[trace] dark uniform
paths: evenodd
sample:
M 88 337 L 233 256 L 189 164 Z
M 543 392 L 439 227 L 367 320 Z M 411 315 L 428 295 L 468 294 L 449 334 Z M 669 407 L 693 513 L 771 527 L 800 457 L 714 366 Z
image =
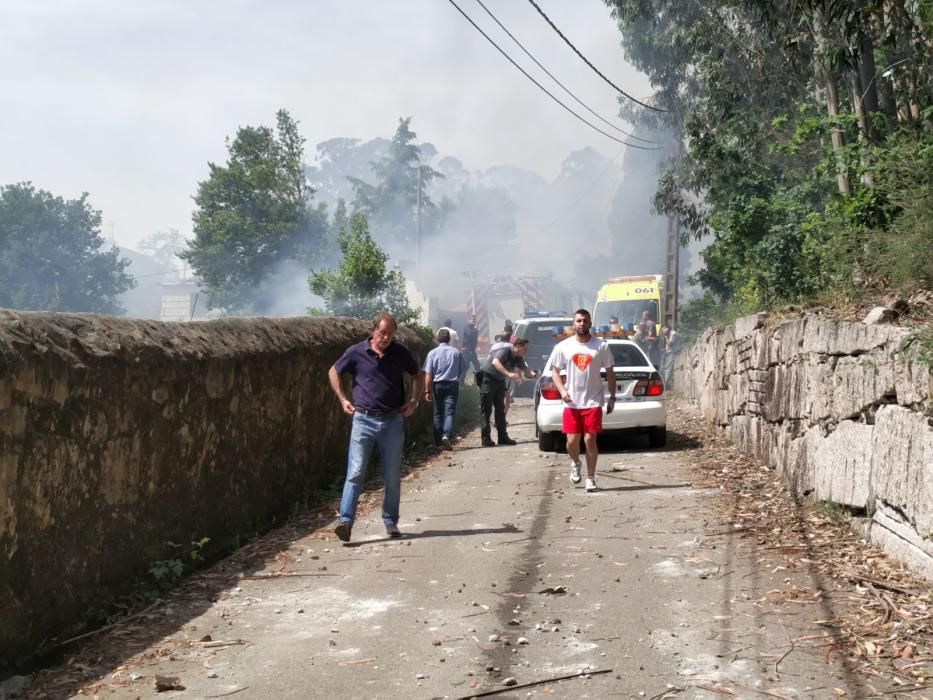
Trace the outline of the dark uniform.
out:
M 474 325 L 468 324 L 463 328 L 461 335 L 461 342 L 464 359 L 472 366 L 474 370 L 478 370 L 480 366 L 476 351 L 478 342 L 478 330 Z
M 508 378 L 492 365 L 492 361 L 497 358 L 509 372 L 528 369 L 524 359 L 515 355 L 513 347 L 509 346 L 498 350 L 489 356 L 477 374 L 478 379 L 481 379 L 480 388 L 482 417 L 481 422 L 481 430 L 483 446 L 492 446 L 490 420 L 491 414 L 495 411 L 495 420 L 498 436 L 498 444 L 515 444 L 506 432 L 505 403 Z

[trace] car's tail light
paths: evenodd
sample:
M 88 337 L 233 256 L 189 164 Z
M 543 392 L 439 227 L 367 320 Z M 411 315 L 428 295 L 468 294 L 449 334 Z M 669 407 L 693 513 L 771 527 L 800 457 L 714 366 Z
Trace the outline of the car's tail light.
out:
M 639 379 L 633 389 L 633 396 L 647 396 L 654 397 L 662 395 L 664 391 L 663 381 L 658 373 L 652 373 L 649 379 Z
M 517 339 L 518 339 L 516 335 L 511 335 L 510 338 L 509 342 L 514 345 Z
M 559 392 L 553 383 L 547 382 L 549 383 L 542 383 L 540 391 L 541 397 L 542 399 L 551 400 L 556 400 L 560 398 Z

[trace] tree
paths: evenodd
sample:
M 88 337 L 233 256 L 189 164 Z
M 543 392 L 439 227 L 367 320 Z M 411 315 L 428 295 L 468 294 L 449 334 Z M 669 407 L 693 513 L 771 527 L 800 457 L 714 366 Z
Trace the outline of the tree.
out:
M 137 247 L 138 251 L 151 257 L 166 267 L 178 267 L 180 262 L 179 253 L 183 251 L 186 244 L 185 239 L 178 230 L 173 228 L 166 231 L 161 231 L 150 234 L 142 238 Z
M 263 313 L 274 304 L 276 291 L 271 279 L 282 265 L 293 262 L 308 270 L 321 255 L 321 247 L 326 235 L 327 219 L 324 206 L 312 207 L 313 190 L 305 178 L 303 162 L 303 139 L 298 132 L 297 124 L 284 109 L 277 113 L 276 131 L 264 126 L 240 128 L 231 144 L 228 140 L 229 159 L 225 166 L 209 163 L 210 176 L 198 185 L 193 218 L 194 238 L 179 257 L 188 261 L 208 291 L 209 305 L 238 313 Z
M 119 249 L 101 250 L 105 242 L 100 233 L 101 213 L 89 206 L 87 192 L 75 200 L 64 200 L 27 182 L 0 187 L 0 306 L 21 309 L 69 312 L 123 313 L 116 297 L 136 285 L 134 281 L 125 271 L 130 261 L 119 257 Z
M 419 310 L 410 308 L 405 289 L 405 278 L 398 269 L 386 270 L 387 256 L 372 238 L 366 217 L 358 211 L 350 218 L 348 228 L 343 228 L 338 235 L 338 242 L 343 258 L 335 270 L 322 270 L 309 275 L 310 290 L 324 299 L 325 309 L 308 309 L 313 314 L 326 314 L 371 320 L 380 311 L 387 311 L 395 317 L 399 324 L 407 324 L 417 320 Z
M 898 192 L 880 181 L 904 151 L 925 153 L 931 138 L 930 22 L 922 4 L 897 0 L 869 3 L 863 0 L 702 0 L 684 4 L 670 0 L 607 0 L 621 29 L 627 56 L 656 86 L 656 104 L 670 111 L 660 116 L 625 106 L 627 113 L 643 124 L 665 123 L 676 132 L 675 155 L 661 175 L 654 205 L 658 212 L 678 217 L 685 235 L 715 237 L 702 255 L 705 266 L 697 278 L 720 302 L 734 300 L 748 308 L 801 299 L 853 281 L 853 271 L 867 271 L 881 251 L 901 248 L 880 243 L 893 235 L 906 240 L 897 220 L 922 221 L 921 197 L 903 197 L 923 183 L 920 172 L 897 182 Z M 912 227 L 909 240 L 923 241 L 929 235 L 922 227 Z M 875 280 L 894 278 L 890 272 L 874 272 Z
M 433 202 L 428 194 L 431 182 L 436 178 L 443 178 L 442 174 L 421 162 L 421 148 L 414 142 L 417 134 L 410 129 L 411 117 L 399 119 L 399 124 L 385 156 L 370 164 L 375 178 L 375 184 L 370 184 L 359 178 L 348 177 L 355 190 L 354 208 L 363 213 L 371 220 L 378 237 L 385 245 L 411 250 L 416 246 L 418 206 L 420 196 L 422 211 L 421 227 L 423 237 L 431 235 L 439 230 L 450 205 L 445 202 L 440 206 Z

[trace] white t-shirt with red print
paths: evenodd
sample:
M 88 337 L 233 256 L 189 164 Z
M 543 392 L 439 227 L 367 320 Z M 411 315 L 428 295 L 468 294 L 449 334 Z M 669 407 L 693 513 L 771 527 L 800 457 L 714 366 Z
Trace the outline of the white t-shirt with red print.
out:
M 567 406 L 578 409 L 601 407 L 604 402 L 604 393 L 600 370 L 612 367 L 614 363 L 612 354 L 607 343 L 602 339 L 592 336 L 586 343 L 582 343 L 574 336 L 562 341 L 554 348 L 552 366 L 566 372 L 565 387 L 571 399 Z

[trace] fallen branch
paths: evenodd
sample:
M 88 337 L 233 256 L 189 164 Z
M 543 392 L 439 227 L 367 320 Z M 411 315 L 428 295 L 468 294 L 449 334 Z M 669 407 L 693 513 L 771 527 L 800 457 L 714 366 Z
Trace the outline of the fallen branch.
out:
M 714 686 L 703 684 L 695 684 L 694 687 L 700 688 L 708 691 L 725 695 L 734 696 L 735 694 L 733 691 L 727 688 L 718 688 Z
M 249 686 L 245 686 L 242 688 L 236 689 L 228 692 L 214 695 L 209 695 L 203 697 L 207 698 L 217 698 L 229 696 L 243 691 L 249 688 Z
M 769 697 L 773 697 L 782 700 L 790 700 L 788 696 L 779 694 L 771 691 L 758 689 L 745 685 L 736 682 L 735 686 L 740 688 L 764 695 Z
M 237 639 L 233 640 L 228 640 L 206 641 L 202 642 L 198 641 L 192 643 L 205 648 L 217 648 L 238 645 L 242 645 L 251 644 L 246 640 Z
M 338 576 L 341 574 L 333 573 L 303 573 L 299 572 L 295 573 L 283 572 L 272 573 L 274 574 L 241 576 L 241 580 L 267 580 L 285 578 L 316 577 L 333 577 Z
M 515 540 L 507 541 L 500 543 L 505 545 L 515 543 L 536 539 L 536 536 L 531 536 L 529 537 L 523 538 Z
M 917 591 L 890 584 L 881 580 L 875 579 L 862 575 L 850 570 L 844 571 L 845 576 L 852 580 L 869 584 L 877 588 L 883 589 L 892 592 L 910 596 L 914 596 L 918 595 Z
M 536 686 L 559 681 L 582 678 L 608 673 L 612 673 L 612 669 L 602 669 L 604 670 L 591 671 L 551 678 L 505 687 L 502 688 L 469 695 L 458 698 L 458 700 L 469 700 L 473 698 L 483 697 L 512 692 L 518 689 Z
M 787 656 L 795 650 L 795 646 L 792 642 L 790 646 L 774 663 L 774 673 L 777 679 L 780 680 L 779 665 Z
M 80 635 L 68 639 L 63 641 L 56 646 L 60 647 L 97 634 L 129 621 L 140 617 L 146 614 L 155 607 L 163 602 L 160 598 L 155 602 L 140 612 L 127 617 L 110 624 Z

